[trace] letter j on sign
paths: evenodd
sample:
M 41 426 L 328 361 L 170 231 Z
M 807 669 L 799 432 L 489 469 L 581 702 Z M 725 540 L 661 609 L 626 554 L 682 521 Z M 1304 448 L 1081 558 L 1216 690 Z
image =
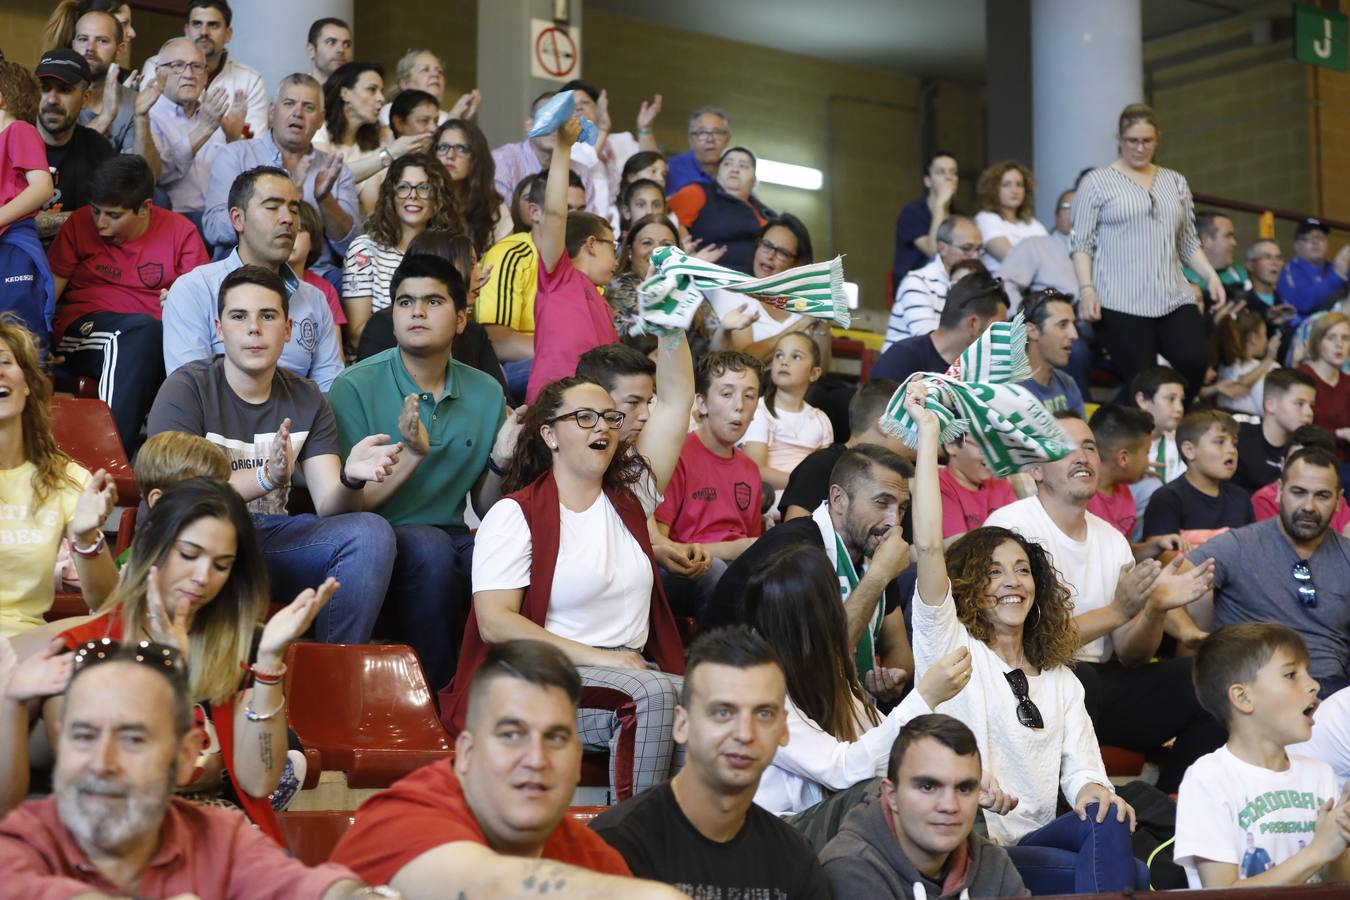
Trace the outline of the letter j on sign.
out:
M 1347 46 L 1347 16 L 1337 11 L 1320 9 L 1312 6 L 1297 4 L 1295 8 L 1295 56 L 1298 61 L 1344 72 L 1349 70 Z

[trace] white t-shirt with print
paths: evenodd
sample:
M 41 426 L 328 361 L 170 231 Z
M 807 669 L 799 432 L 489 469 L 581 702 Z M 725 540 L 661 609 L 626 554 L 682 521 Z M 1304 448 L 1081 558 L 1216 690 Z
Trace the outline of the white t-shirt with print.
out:
M 1113 599 L 1122 566 L 1133 562 L 1133 555 L 1128 541 L 1110 524 L 1090 512 L 1086 512 L 1087 532 L 1084 540 L 1078 541 L 1063 533 L 1050 517 L 1037 497 L 1028 497 L 994 511 L 985 522 L 985 526 L 999 526 L 1016 531 L 1046 549 L 1070 592 L 1076 615 L 1107 606 Z M 1102 662 L 1110 659 L 1114 653 L 1111 636 L 1107 634 L 1084 645 L 1076 655 L 1079 660 Z
M 982 211 L 977 214 L 974 221 L 981 234 L 982 243 L 987 247 L 991 241 L 1001 237 L 1008 239 L 1011 246 L 1015 246 L 1022 240 L 1029 237 L 1044 236 L 1048 234 L 1043 225 L 1037 220 L 1010 222 L 997 213 L 990 211 Z M 982 256 L 982 261 L 992 276 L 996 275 L 1002 263 L 986 251 Z
M 1289 746 L 1286 751 L 1318 759 L 1330 764 L 1336 776 L 1338 789 L 1343 790 L 1350 779 L 1350 687 L 1339 689 L 1320 704 L 1314 714 L 1315 723 L 1310 741 Z
M 587 510 L 575 512 L 560 504 L 560 528 L 558 556 L 545 628 L 551 633 L 595 647 L 643 650 L 648 638 L 653 575 L 650 561 L 603 492 Z M 476 535 L 472 574 L 473 592 L 526 588 L 530 583 L 532 537 L 518 502 L 503 498 L 484 517 Z M 651 498 L 641 497 L 645 515 L 650 516 L 654 508 L 647 508 Z
M 1184 868 L 1190 888 L 1201 888 L 1197 860 L 1238 865 L 1238 880 L 1252 877 L 1286 861 L 1312 839 L 1319 807 L 1338 798 L 1335 775 L 1327 763 L 1289 752 L 1289 769 L 1278 772 L 1240 760 L 1223 746 L 1197 760 L 1188 769 L 1179 788 L 1173 860 Z M 1318 874 L 1310 882 L 1322 880 Z

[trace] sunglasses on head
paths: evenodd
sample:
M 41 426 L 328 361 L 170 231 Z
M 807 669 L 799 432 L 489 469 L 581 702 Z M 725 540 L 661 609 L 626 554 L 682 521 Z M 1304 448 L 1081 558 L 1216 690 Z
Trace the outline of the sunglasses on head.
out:
M 79 669 L 109 661 L 130 661 L 156 668 L 181 669 L 181 653 L 176 648 L 146 640 L 127 645 L 107 637 L 86 642 L 74 650 L 74 668 Z
M 1029 684 L 1026 674 L 1020 669 L 1014 669 L 1004 674 L 1017 700 L 1017 717 L 1020 724 L 1026 727 L 1034 729 L 1041 729 L 1045 726 L 1041 713 L 1029 696 Z
M 1075 301 L 1074 296 L 1054 289 L 1045 289 L 1031 294 L 1027 299 L 1023 308 L 1024 322 L 1035 322 L 1037 314 L 1046 304 L 1053 302 L 1063 302 L 1068 304 L 1072 307 Z

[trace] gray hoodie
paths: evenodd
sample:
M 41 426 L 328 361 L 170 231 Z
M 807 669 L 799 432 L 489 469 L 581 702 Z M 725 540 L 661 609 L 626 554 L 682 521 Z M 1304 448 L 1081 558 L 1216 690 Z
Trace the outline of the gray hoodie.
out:
M 1020 897 L 1031 895 L 1005 851 L 982 836 L 972 832 L 963 851 L 957 850 L 949 862 L 945 883 L 934 882 L 919 872 L 901 851 L 880 799 L 869 799 L 854 808 L 845 818 L 840 829 L 821 852 L 820 858 L 836 897 L 915 900 L 917 884 L 922 884 L 927 900 L 961 897 L 964 890 L 972 898 Z M 959 871 L 964 864 L 964 877 Z

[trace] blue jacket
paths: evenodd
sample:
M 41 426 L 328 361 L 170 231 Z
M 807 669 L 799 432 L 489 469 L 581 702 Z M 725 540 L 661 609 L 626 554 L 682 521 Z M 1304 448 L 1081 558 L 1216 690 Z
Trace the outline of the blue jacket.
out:
M 1282 302 L 1293 305 L 1297 311 L 1297 320 L 1301 320 L 1321 308 L 1333 294 L 1347 286 L 1347 280 L 1335 273 L 1331 264 L 1325 262 L 1319 267 L 1295 257 L 1285 264 L 1277 282 L 1277 295 Z

